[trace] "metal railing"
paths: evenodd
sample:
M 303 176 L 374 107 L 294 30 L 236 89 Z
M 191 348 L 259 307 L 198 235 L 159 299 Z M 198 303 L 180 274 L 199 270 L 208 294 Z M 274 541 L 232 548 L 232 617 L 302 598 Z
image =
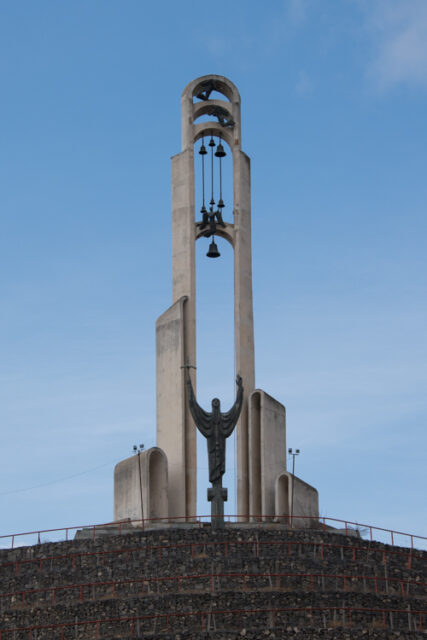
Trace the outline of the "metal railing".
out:
M 171 593 L 168 589 L 170 584 L 176 588 L 176 592 L 194 592 L 194 583 L 199 582 L 196 593 L 200 593 L 200 581 L 206 592 L 217 593 L 222 591 L 220 579 L 223 579 L 227 590 L 232 583 L 233 589 L 240 588 L 245 592 L 258 591 L 265 589 L 287 590 L 291 584 L 294 589 L 296 584 L 306 591 L 324 591 L 331 588 L 330 583 L 334 581 L 334 589 L 342 591 L 348 591 L 355 588 L 362 592 L 387 593 L 399 594 L 403 599 L 409 597 L 415 590 L 420 591 L 427 586 L 427 583 L 414 580 L 373 575 L 275 572 L 260 573 L 208 573 L 172 576 L 161 576 L 70 584 L 0 594 L 0 600 L 2 604 L 9 599 L 13 608 L 25 609 L 34 605 L 34 599 L 40 607 L 40 595 L 44 593 L 46 605 L 56 605 L 58 593 L 76 592 L 75 600 L 81 601 L 96 600 L 99 596 L 115 598 L 124 593 L 128 596 L 142 596 L 163 593 L 162 586 L 166 587 L 165 591 Z M 263 586 L 256 584 L 263 581 Z
M 152 632 L 157 633 L 183 630 L 183 625 L 191 619 L 191 630 L 197 629 L 204 632 L 216 629 L 219 618 L 226 617 L 226 624 L 228 629 L 241 629 L 244 621 L 246 627 L 249 622 L 248 617 L 254 616 L 259 629 L 261 617 L 265 617 L 264 628 L 273 628 L 295 621 L 296 615 L 304 616 L 304 626 L 325 625 L 328 614 L 328 624 L 337 627 L 353 627 L 360 623 L 366 626 L 368 617 L 370 625 L 376 628 L 390 629 L 407 627 L 409 631 L 423 631 L 427 618 L 427 610 L 411 610 L 409 606 L 405 609 L 353 607 L 347 606 L 301 607 L 210 610 L 187 612 L 177 612 L 127 617 L 106 618 L 90 620 L 12 628 L 0 630 L 0 640 L 15 639 L 17 633 L 25 633 L 28 640 L 35 640 L 38 631 L 53 630 L 55 640 L 82 637 L 78 631 L 84 629 L 84 637 L 88 638 L 87 632 L 90 628 L 92 638 L 100 639 L 102 630 L 108 625 L 108 631 L 111 632 L 111 626 L 120 627 L 120 631 L 132 637 L 141 633 L 141 623 L 144 628 L 143 632 Z M 147 630 L 147 622 L 152 624 Z M 158 628 L 158 622 L 164 625 Z
M 106 529 L 117 530 L 118 534 L 129 533 L 130 527 L 142 530 L 163 527 L 168 527 L 172 528 L 183 523 L 202 527 L 206 522 L 210 522 L 212 515 L 190 516 L 164 518 L 149 518 L 117 522 L 113 522 L 48 529 L 0 535 L 0 548 L 12 548 L 54 541 L 68 541 L 79 529 L 91 530 L 93 539 L 104 534 Z M 340 530 L 349 535 L 356 532 L 369 533 L 369 541 L 386 536 L 392 546 L 408 546 L 413 549 L 415 540 L 419 547 L 427 546 L 427 537 L 423 536 L 361 523 L 329 517 L 321 517 L 297 515 L 290 516 L 256 515 L 227 515 L 226 520 L 226 526 L 236 525 L 249 522 L 253 526 L 262 526 L 266 523 L 274 522 L 278 524 L 283 524 L 296 529 L 301 528 L 301 522 L 307 523 L 310 528 L 327 531 L 331 526 L 337 529 L 337 525 L 341 525 Z M 43 537 L 51 536 L 60 538 L 53 540 L 42 540 Z
M 345 554 L 350 554 L 352 561 L 363 560 L 379 554 L 383 564 L 387 563 L 388 558 L 403 558 L 405 562 L 405 567 L 411 569 L 413 561 L 420 560 L 425 561 L 427 556 L 416 552 L 411 549 L 375 547 L 370 542 L 366 545 L 355 545 L 332 543 L 322 541 L 312 541 L 286 539 L 288 540 L 225 540 L 221 541 L 213 540 L 206 540 L 199 542 L 190 542 L 165 545 L 145 545 L 134 547 L 120 547 L 112 549 L 93 551 L 86 551 L 12 560 L 5 563 L 0 564 L 0 568 L 13 567 L 14 574 L 17 575 L 20 566 L 30 564 L 37 564 L 41 573 L 45 566 L 51 566 L 53 560 L 71 560 L 71 569 L 75 568 L 78 559 L 92 557 L 96 559 L 102 558 L 102 564 L 106 564 L 106 557 L 113 555 L 123 555 L 128 563 L 132 553 L 142 553 L 146 555 L 155 556 L 157 560 L 161 560 L 164 554 L 171 550 L 188 550 L 193 558 L 210 548 L 220 548 L 225 558 L 230 555 L 233 548 L 245 548 L 245 553 L 252 552 L 255 557 L 260 557 L 260 550 L 267 550 L 269 546 L 275 549 L 282 547 L 286 549 L 288 557 L 292 555 L 293 550 L 312 548 L 313 554 L 323 560 L 332 550 L 339 550 L 343 561 Z

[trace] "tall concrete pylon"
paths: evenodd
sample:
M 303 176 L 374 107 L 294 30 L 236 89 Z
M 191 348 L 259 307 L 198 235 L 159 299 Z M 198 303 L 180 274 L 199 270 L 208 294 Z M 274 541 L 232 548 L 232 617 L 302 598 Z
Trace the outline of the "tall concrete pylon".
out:
M 254 520 L 277 520 L 294 524 L 304 526 L 311 521 L 304 518 L 318 516 L 318 495 L 316 489 L 286 471 L 286 411 L 282 404 L 260 389 L 255 389 L 252 284 L 250 178 L 250 161 L 241 148 L 240 95 L 235 85 L 223 76 L 209 75 L 197 79 L 187 85 L 182 94 L 182 151 L 172 158 L 172 305 L 156 321 L 157 446 L 119 462 L 115 468 L 114 493 L 114 520 L 138 520 L 193 519 L 196 515 L 197 477 L 196 442 L 196 427 L 192 419 L 186 394 L 186 369 L 189 365 L 194 390 L 196 386 L 196 279 L 195 242 L 207 232 L 195 220 L 194 144 L 204 136 L 218 136 L 229 145 L 233 161 L 233 221 L 216 225 L 215 233 L 229 242 L 234 249 L 234 281 L 235 369 L 243 378 L 244 402 L 237 427 L 237 501 L 239 521 Z M 200 117 L 208 115 L 213 119 L 197 123 Z M 218 92 L 223 98 L 210 97 L 213 91 Z
M 241 149 L 241 113 L 239 92 L 231 81 L 220 75 L 209 75 L 195 79 L 185 87 L 181 97 L 182 119 L 182 151 L 172 158 L 172 306 L 158 319 L 156 327 L 157 345 L 157 444 L 166 454 L 168 462 L 169 486 L 169 515 L 190 517 L 196 515 L 196 430 L 186 402 L 185 375 L 184 365 L 188 362 L 196 367 L 196 286 L 195 241 L 204 234 L 196 225 L 195 208 L 194 143 L 203 136 L 221 136 L 231 150 L 233 162 L 233 222 L 217 228 L 216 234 L 227 240 L 234 248 L 234 295 L 235 367 L 242 377 L 245 393 L 245 401 L 237 428 L 237 497 L 238 513 L 243 516 L 250 513 L 249 492 L 249 398 L 255 387 L 251 235 L 250 159 Z M 199 117 L 212 112 L 213 107 L 233 126 L 224 126 L 212 116 L 212 121 L 197 123 Z M 224 99 L 210 99 L 209 87 L 222 95 Z M 196 97 L 202 90 L 205 98 L 197 101 Z M 190 369 L 194 387 L 195 369 Z

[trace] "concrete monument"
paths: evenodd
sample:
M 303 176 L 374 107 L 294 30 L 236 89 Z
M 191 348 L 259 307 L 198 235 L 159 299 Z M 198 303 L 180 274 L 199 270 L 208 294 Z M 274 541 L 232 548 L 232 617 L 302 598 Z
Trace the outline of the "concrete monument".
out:
M 199 238 L 213 236 L 208 256 L 214 257 L 219 255 L 214 239 L 214 234 L 228 241 L 234 249 L 234 293 L 235 367 L 242 379 L 245 391 L 237 427 L 237 505 L 240 521 L 289 515 L 289 486 L 286 482 L 286 419 L 284 406 L 263 391 L 255 389 L 251 234 L 250 159 L 242 150 L 240 95 L 234 84 L 224 76 L 208 75 L 190 82 L 183 91 L 181 99 L 182 119 L 182 151 L 172 158 L 172 304 L 158 319 L 156 325 L 157 445 L 167 459 L 167 513 L 168 517 L 190 519 L 196 515 L 196 483 L 197 479 L 196 428 L 188 400 L 186 386 L 187 370 L 191 376 L 192 388 L 196 389 L 196 277 L 195 244 Z M 222 214 L 222 194 L 219 198 L 215 212 L 213 195 L 208 212 L 203 198 L 202 219 L 197 220 L 195 202 L 195 143 L 201 140 L 200 154 L 208 154 L 203 142 L 205 137 L 210 137 L 209 147 L 217 147 L 216 156 L 225 155 L 223 143 L 227 145 L 232 154 L 233 214 L 232 221 L 224 221 Z M 136 464 L 130 458 L 122 463 L 120 477 L 115 484 L 115 519 L 129 517 L 139 510 L 130 504 L 140 499 L 132 489 L 131 474 L 124 471 L 126 467 Z M 295 504 L 304 503 L 310 513 L 317 514 L 317 491 L 305 485 L 299 498 L 299 483 L 293 485 Z M 155 496 L 160 476 L 148 471 L 144 480 L 149 484 L 147 495 Z M 196 122 L 202 116 L 208 116 L 208 121 Z M 125 499 L 133 491 L 135 499 Z M 164 491 L 164 474 L 160 485 Z

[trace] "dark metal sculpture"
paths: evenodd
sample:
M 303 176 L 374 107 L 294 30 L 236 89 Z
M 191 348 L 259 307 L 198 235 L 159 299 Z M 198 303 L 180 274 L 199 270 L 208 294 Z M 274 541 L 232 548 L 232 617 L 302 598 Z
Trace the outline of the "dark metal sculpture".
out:
M 212 527 L 219 528 L 224 527 L 224 503 L 227 499 L 227 489 L 222 487 L 222 478 L 225 472 L 226 440 L 232 433 L 240 415 L 243 401 L 243 388 L 241 375 L 237 375 L 236 382 L 238 388 L 234 405 L 227 413 L 220 413 L 220 401 L 217 397 L 212 400 L 212 412 L 206 412 L 198 405 L 187 368 L 187 383 L 189 407 L 195 423 L 198 429 L 207 440 L 209 467 L 209 480 L 212 484 L 212 488 L 208 488 L 207 497 L 211 504 Z
M 220 209 L 213 211 L 213 207 L 210 207 L 210 211 L 208 213 L 205 209 L 202 214 L 202 221 L 198 222 L 197 224 L 200 230 L 207 230 L 203 233 L 204 237 L 209 237 L 216 234 L 217 230 L 217 222 L 221 227 L 225 228 L 225 224 L 222 217 L 222 213 Z
M 233 127 L 235 123 L 230 114 L 226 109 L 220 106 L 214 105 L 207 110 L 207 114 L 216 117 L 218 121 L 222 127 Z M 199 90 L 196 94 L 196 98 L 205 101 L 209 101 L 209 98 L 212 91 L 217 90 L 217 86 L 215 80 L 209 79 L 201 84 Z
M 220 106 L 214 105 L 207 110 L 207 114 L 213 116 L 217 118 L 219 123 L 223 127 L 233 127 L 235 123 L 230 114 L 226 109 Z
M 200 87 L 199 91 L 196 95 L 197 98 L 204 101 L 208 100 L 210 95 L 213 90 L 216 90 L 216 83 L 213 79 L 209 79 L 201 84 Z

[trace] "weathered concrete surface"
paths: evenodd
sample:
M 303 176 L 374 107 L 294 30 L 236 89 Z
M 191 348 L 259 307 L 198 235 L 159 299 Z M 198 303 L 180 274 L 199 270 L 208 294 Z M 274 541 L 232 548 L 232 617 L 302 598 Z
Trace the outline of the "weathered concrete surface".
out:
M 143 507 L 142 486 L 140 472 L 139 456 L 135 455 L 116 464 L 114 472 L 114 521 L 128 519 L 135 520 L 143 518 Z
M 157 444 L 164 452 L 167 458 L 169 482 L 168 496 L 169 504 L 169 516 L 188 516 L 187 509 L 190 505 L 195 509 L 192 499 L 188 506 L 187 495 L 187 483 L 190 475 L 195 483 L 195 467 L 196 461 L 194 456 L 188 461 L 187 439 L 195 439 L 195 427 L 192 431 L 187 421 L 187 415 L 185 389 L 185 373 L 183 368 L 185 343 L 184 328 L 185 318 L 184 309 L 187 299 L 183 296 L 161 316 L 157 319 L 156 328 L 156 345 L 157 383 L 156 387 L 157 401 Z
M 168 518 L 168 481 L 167 460 L 163 451 L 156 446 L 147 450 L 127 458 L 116 465 L 114 476 L 114 520 L 119 521 L 128 519 L 135 520 L 146 518 Z
M 192 517 L 196 511 L 196 429 L 187 406 L 182 376 L 177 369 L 188 361 L 192 366 L 196 366 L 195 267 L 195 243 L 198 233 L 195 218 L 194 185 L 194 143 L 203 135 L 219 134 L 229 146 L 233 157 L 233 222 L 217 232 L 234 246 L 234 278 L 235 300 L 234 311 L 235 333 L 235 370 L 242 376 L 245 393 L 244 403 L 237 427 L 237 478 L 238 512 L 246 515 L 249 511 L 249 485 L 248 398 L 255 385 L 252 285 L 250 182 L 250 160 L 241 150 L 240 96 L 236 87 L 226 77 L 211 75 L 194 80 L 184 89 L 181 100 L 182 110 L 182 151 L 172 158 L 172 294 L 173 306 L 159 319 L 157 327 L 157 441 L 168 457 L 170 480 L 170 509 L 172 515 Z M 204 114 L 213 106 L 219 106 L 228 111 L 235 123 L 232 129 L 221 127 L 217 121 L 195 123 L 198 117 Z M 194 97 L 206 79 L 213 79 L 225 100 L 212 99 L 205 102 L 194 102 Z M 171 322 L 177 322 L 175 335 L 169 326 Z M 185 299 L 178 314 L 175 304 Z M 164 354 L 168 347 L 173 352 L 169 355 Z M 194 369 L 191 369 L 195 389 Z
M 261 390 L 255 390 L 249 398 L 249 476 L 250 514 L 255 517 L 261 515 L 273 518 L 276 512 L 275 504 L 276 482 L 277 477 L 286 469 L 286 411 L 283 405 Z
M 242 376 L 246 397 L 242 410 L 241 416 L 236 428 L 237 450 L 237 505 L 239 514 L 246 514 L 250 513 L 249 485 L 249 398 L 255 386 L 254 338 L 252 284 L 251 218 L 250 175 L 250 158 L 239 149 L 233 149 L 233 157 L 234 219 L 235 241 L 234 255 L 235 329 L 235 354 L 236 370 Z
M 292 506 L 292 490 L 293 492 L 293 514 L 301 516 L 311 516 L 318 517 L 319 513 L 319 504 L 318 493 L 316 489 L 299 478 L 288 472 L 284 472 L 277 477 L 276 484 L 275 509 L 276 516 L 282 518 L 291 514 Z M 309 519 L 293 518 L 293 526 L 298 528 L 311 527 L 313 522 Z
M 196 312 L 195 229 L 194 174 L 194 150 L 193 144 L 172 158 L 172 300 L 174 304 L 180 299 L 186 298 L 182 310 L 183 332 L 183 359 L 181 365 L 188 361 L 191 365 L 196 366 Z M 178 515 L 194 516 L 196 512 L 197 488 L 197 462 L 196 429 L 186 399 L 185 380 L 183 369 L 180 382 L 181 396 L 181 402 L 176 405 L 176 410 L 182 403 L 183 409 L 181 416 L 182 424 L 180 430 L 184 436 L 182 464 L 185 483 L 184 510 Z
M 195 220 L 194 143 L 203 136 L 220 135 L 231 151 L 233 164 L 233 221 L 217 229 L 217 234 L 229 241 L 234 250 L 234 304 L 235 370 L 242 376 L 244 389 L 244 402 L 236 430 L 237 452 L 237 511 L 242 521 L 248 520 L 250 514 L 274 515 L 275 511 L 276 478 L 286 467 L 286 424 L 284 407 L 260 390 L 253 400 L 253 426 L 250 426 L 250 398 L 255 385 L 253 306 L 252 293 L 251 204 L 250 159 L 241 149 L 241 124 L 240 95 L 235 85 L 223 76 L 209 75 L 194 80 L 185 87 L 181 97 L 182 117 L 182 151 L 172 158 L 172 306 L 158 319 L 156 327 L 157 345 L 157 443 L 167 455 L 169 474 L 169 515 L 178 518 L 190 518 L 196 515 L 196 484 L 197 480 L 196 429 L 191 416 L 186 396 L 185 379 L 185 365 L 189 364 L 194 389 L 196 390 L 196 285 L 195 242 L 202 234 Z M 233 127 L 224 127 L 212 117 L 211 121 L 195 122 L 199 117 L 208 113 L 214 107 L 219 107 L 227 112 L 234 122 Z M 195 101 L 195 97 L 206 81 L 215 81 L 215 89 L 225 98 Z M 309 498 L 299 497 L 305 504 Z M 284 491 L 285 479 L 280 484 Z

